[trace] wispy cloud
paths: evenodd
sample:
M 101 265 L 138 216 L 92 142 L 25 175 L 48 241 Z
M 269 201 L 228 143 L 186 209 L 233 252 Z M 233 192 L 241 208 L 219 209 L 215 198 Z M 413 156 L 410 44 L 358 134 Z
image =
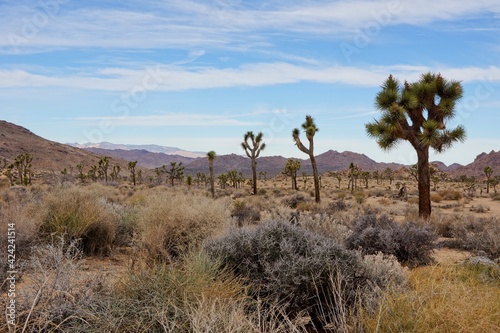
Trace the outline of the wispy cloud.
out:
M 500 13 L 500 3 L 496 0 L 464 1 L 449 0 L 381 1 L 365 0 L 343 1 L 285 1 L 267 1 L 263 3 L 233 0 L 212 2 L 185 0 L 157 1 L 131 1 L 130 5 L 119 8 L 98 8 L 89 5 L 85 2 L 68 4 L 68 1 L 59 0 L 59 10 L 51 12 L 40 6 L 23 6 L 15 4 L 0 4 L 3 22 L 0 28 L 0 53 L 25 52 L 37 52 L 65 48 L 87 48 L 152 49 L 179 48 L 183 49 L 247 47 L 253 44 L 273 44 L 274 33 L 297 35 L 307 33 L 308 38 L 348 38 L 368 24 L 381 22 L 385 25 L 411 25 L 426 26 L 434 22 L 460 22 L 462 18 Z M 17 36 L 18 48 L 13 48 Z
M 46 72 L 36 73 L 26 70 L 0 70 L 0 88 L 39 87 L 57 87 L 76 88 L 92 90 L 117 91 L 146 90 L 153 85 L 155 91 L 183 91 L 195 89 L 209 89 L 239 87 L 255 87 L 306 82 L 310 82 L 372 87 L 378 86 L 391 74 L 395 75 L 398 79 L 412 81 L 418 79 L 421 73 L 427 71 L 439 71 L 446 77 L 465 82 L 474 82 L 481 81 L 496 82 L 500 81 L 500 67 L 494 66 L 485 67 L 443 68 L 435 68 L 419 66 L 400 65 L 392 66 L 373 66 L 364 68 L 349 66 L 302 66 L 281 62 L 274 63 L 256 63 L 227 68 L 204 67 L 200 68 L 188 68 L 176 66 L 163 66 L 159 65 L 141 70 L 122 68 L 104 68 L 83 74 L 79 73 L 63 75 L 51 75 Z
M 74 119 L 78 121 L 85 121 L 98 123 L 104 121 L 114 126 L 119 127 L 131 126 L 136 127 L 176 127 L 180 126 L 185 127 L 197 127 L 201 126 L 205 127 L 222 126 L 247 126 L 264 125 L 260 122 L 242 121 L 231 116 L 199 114 L 177 113 L 165 113 L 165 114 L 134 116 L 113 116 L 91 117 L 79 117 Z

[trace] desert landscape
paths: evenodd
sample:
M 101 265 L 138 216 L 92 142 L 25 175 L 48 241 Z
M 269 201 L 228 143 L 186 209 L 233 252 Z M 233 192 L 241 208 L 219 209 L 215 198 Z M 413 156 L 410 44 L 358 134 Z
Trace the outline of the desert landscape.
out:
M 500 333 L 500 1 L 496 0 L 468 1 L 444 0 L 319 0 L 297 1 L 259 0 L 180 0 L 116 1 L 21 0 L 0 2 L 0 297 L 0 333 Z
M 450 172 L 439 170 L 440 163 L 433 163 L 432 214 L 430 219 L 420 219 L 417 182 L 411 166 L 372 164 L 369 171 L 356 165 L 367 163 L 361 154 L 330 152 L 320 159 L 321 203 L 315 202 L 313 175 L 288 163 L 286 157 L 258 164 L 257 194 L 253 195 L 253 183 L 248 167 L 238 172 L 238 160 L 251 166 L 251 158 L 218 155 L 214 159 L 233 161 L 216 165 L 213 199 L 210 189 L 209 160 L 206 156 L 194 161 L 203 165 L 199 170 L 181 171 L 182 177 L 168 178 L 171 167 L 148 169 L 120 158 L 100 155 L 90 151 L 48 141 L 15 124 L 2 122 L 1 152 L 4 159 L 0 181 L 0 219 L 3 235 L 14 230 L 15 238 L 2 238 L 0 245 L 14 256 L 2 256 L 2 303 L 8 318 L 11 295 L 15 294 L 15 324 L 19 332 L 419 332 L 473 332 L 496 332 L 500 324 L 500 196 L 497 192 L 500 151 L 479 155 L 471 166 L 454 166 Z M 8 165 L 26 154 L 30 157 L 29 180 L 22 180 L 17 168 L 8 171 Z M 328 154 L 345 156 L 344 166 L 325 171 Z M 120 166 L 120 174 L 105 178 L 105 172 L 92 173 L 93 165 L 102 170 L 103 160 L 109 162 L 109 170 Z M 0 330 L 7 332 L 14 326 L 5 321 Z M 486 166 L 493 170 L 487 184 Z M 281 171 L 272 168 L 281 161 Z M 296 190 L 291 187 L 294 173 Z M 175 159 L 178 154 L 161 157 Z M 76 164 L 86 164 L 80 171 Z

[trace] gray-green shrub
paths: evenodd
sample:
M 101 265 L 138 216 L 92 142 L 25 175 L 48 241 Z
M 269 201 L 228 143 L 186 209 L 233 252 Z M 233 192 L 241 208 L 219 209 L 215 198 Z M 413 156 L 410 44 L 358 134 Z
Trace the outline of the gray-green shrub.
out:
M 364 215 L 360 215 L 353 221 L 354 225 L 352 234 L 347 238 L 346 243 L 347 247 L 351 249 L 357 249 L 361 251 L 365 254 L 375 254 L 378 252 L 394 255 L 401 263 L 411 266 L 418 266 L 428 264 L 432 262 L 431 252 L 436 247 L 434 242 L 438 237 L 430 228 L 420 226 L 412 222 L 407 222 L 403 224 L 399 224 L 391 218 L 385 215 L 378 217 L 374 214 L 369 213 Z
M 366 270 L 362 259 L 358 253 L 346 249 L 336 240 L 318 234 L 299 226 L 277 221 L 271 221 L 252 228 L 234 229 L 225 237 L 209 241 L 204 245 L 204 249 L 213 259 L 222 263 L 223 267 L 229 268 L 238 275 L 246 278 L 255 297 L 263 300 L 268 304 L 283 304 L 286 314 L 292 318 L 306 309 L 317 329 L 331 326 L 338 329 L 347 325 L 347 314 L 354 314 L 358 297 L 371 292 L 373 285 L 368 283 L 371 277 Z

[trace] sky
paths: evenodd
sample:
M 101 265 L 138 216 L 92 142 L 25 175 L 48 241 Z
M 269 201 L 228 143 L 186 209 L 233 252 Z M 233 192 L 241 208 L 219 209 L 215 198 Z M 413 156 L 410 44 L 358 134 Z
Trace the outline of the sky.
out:
M 391 74 L 401 82 L 418 80 L 421 74 L 429 71 L 442 74 L 447 79 L 461 81 L 465 93 L 456 108 L 456 116 L 447 123 L 448 129 L 462 124 L 467 130 L 467 140 L 440 154 L 431 154 L 431 160 L 465 164 L 471 163 L 478 154 L 500 149 L 500 1 L 414 0 L 377 1 L 363 0 L 279 0 L 261 1 L 239 0 L 144 0 L 140 1 L 12 0 L 0 2 L 0 119 L 22 126 L 47 139 L 63 143 L 108 142 L 124 144 L 155 144 L 202 152 L 214 150 L 219 154 L 245 154 L 240 145 L 246 131 L 263 132 L 267 147 L 260 155 L 308 158 L 293 143 L 291 131 L 303 123 L 307 114 L 314 118 L 319 129 L 315 137 L 315 155 L 332 150 L 362 153 L 379 162 L 416 163 L 416 154 L 409 144 L 404 142 L 390 152 L 382 151 L 374 140 L 368 137 L 364 125 L 380 116 L 373 103 L 382 83 Z

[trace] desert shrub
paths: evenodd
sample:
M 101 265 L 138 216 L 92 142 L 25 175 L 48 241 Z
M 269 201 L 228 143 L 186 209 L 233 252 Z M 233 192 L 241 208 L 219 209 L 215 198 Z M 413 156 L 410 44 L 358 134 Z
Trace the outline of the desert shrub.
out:
M 79 332 L 122 332 L 126 333 L 145 332 L 210 332 L 235 333 L 242 332 L 249 333 L 258 332 L 254 323 L 244 312 L 248 300 L 243 283 L 228 272 L 220 269 L 219 264 L 210 260 L 198 252 L 190 251 L 174 264 L 167 265 L 163 264 L 137 272 L 130 272 L 121 283 L 115 285 L 111 292 L 95 302 L 92 307 L 81 308 L 79 312 L 84 319 L 80 323 Z
M 463 198 L 463 196 L 461 192 L 456 190 L 442 190 L 444 191 L 440 191 L 439 194 L 444 200 L 459 200 Z
M 119 216 L 115 211 L 112 205 L 108 204 L 105 198 L 100 196 L 91 189 L 74 186 L 59 188 L 48 194 L 44 201 L 45 207 L 45 215 L 40 226 L 41 235 L 48 239 L 54 236 L 64 236 L 69 240 L 74 240 L 81 239 L 80 243 L 85 254 L 90 254 L 107 255 L 112 248 L 119 220 Z
M 328 210 L 330 213 L 334 213 L 344 211 L 348 209 L 349 208 L 345 201 L 341 199 L 340 199 L 338 200 L 337 200 L 328 204 Z
M 79 321 L 78 308 L 90 306 L 95 302 L 95 297 L 101 293 L 105 285 L 104 278 L 97 276 L 87 276 L 82 273 L 82 253 L 77 240 L 69 241 L 63 237 L 57 237 L 52 242 L 35 246 L 29 259 L 26 260 L 23 268 L 24 272 L 29 272 L 29 282 L 22 288 L 16 289 L 16 326 L 27 332 L 56 332 L 75 331 L 74 324 Z M 0 331 L 6 332 L 5 328 L 0 325 Z
M 449 245 L 457 248 L 476 252 L 481 251 L 493 259 L 500 258 L 500 220 L 498 217 L 484 218 L 475 218 L 471 216 L 464 216 L 451 225 L 451 235 L 454 239 Z
M 363 204 L 366 200 L 366 197 L 363 191 L 358 191 L 354 193 L 354 197 L 355 201 L 359 204 Z
M 138 208 L 139 224 L 138 242 L 151 258 L 162 261 L 169 260 L 178 256 L 192 246 L 197 246 L 206 238 L 218 232 L 228 226 L 231 220 L 228 201 L 223 199 L 215 200 L 199 194 L 185 194 L 164 189 L 151 191 L 144 206 Z
M 460 216 L 455 215 L 449 216 L 451 215 L 439 214 L 432 214 L 430 221 L 430 225 L 438 236 L 449 238 L 453 237 L 453 228 L 455 223 L 459 222 Z
M 328 214 L 315 214 L 305 213 L 300 215 L 299 224 L 303 227 L 315 233 L 326 236 L 332 238 L 341 243 L 342 243 L 350 236 L 352 232 L 346 224 L 348 224 L 343 220 Z
M 260 211 L 256 210 L 253 206 L 249 206 L 244 200 L 234 200 L 231 213 L 231 217 L 236 218 L 239 226 L 247 224 L 251 224 L 260 220 Z
M 490 207 L 480 204 L 476 206 L 472 206 L 469 210 L 473 212 L 480 213 L 485 213 L 489 211 L 490 211 Z
M 381 198 L 377 201 L 378 203 L 379 204 L 385 206 L 389 206 L 391 204 L 391 200 L 387 198 Z
M 391 218 L 384 215 L 378 218 L 375 214 L 366 214 L 358 216 L 354 222 L 353 232 L 346 242 L 348 248 L 361 250 L 365 254 L 375 254 L 378 252 L 394 255 L 402 263 L 411 266 L 425 265 L 432 262 L 431 252 L 435 246 L 434 243 L 437 237 L 435 233 L 426 227 L 421 227 L 411 221 L 404 224 L 399 224 Z
M 298 194 L 286 199 L 283 202 L 283 203 L 291 208 L 296 209 L 299 204 L 300 203 L 306 201 L 306 199 L 303 194 Z
M 14 227 L 10 229 L 11 235 L 14 230 L 15 242 L 15 254 L 17 261 L 28 257 L 30 252 L 31 247 L 36 241 L 38 236 L 37 233 L 40 222 L 40 217 L 43 213 L 40 208 L 41 196 L 39 193 L 35 193 L 33 188 L 15 187 L 1 191 L 2 197 L 0 201 L 0 232 L 2 236 L 0 239 L 0 247 L 3 251 L 0 257 L 0 281 L 4 281 L 8 274 L 7 272 L 13 270 L 8 268 L 8 257 L 7 252 L 9 243 L 8 232 L 9 226 Z M 0 283 L 0 289 L 5 290 L 7 283 Z
M 434 193 L 432 193 L 430 197 L 432 202 L 439 203 L 443 200 L 443 198 L 440 194 Z
M 203 249 L 215 260 L 220 261 L 224 267 L 231 269 L 236 275 L 245 277 L 249 283 L 250 288 L 255 297 L 266 302 L 263 307 L 282 303 L 285 318 L 295 318 L 306 309 L 310 316 L 313 324 L 319 329 L 329 326 L 333 330 L 345 328 L 349 320 L 345 317 L 354 312 L 358 295 L 369 294 L 369 285 L 363 262 L 359 255 L 342 247 L 337 241 L 310 231 L 302 227 L 282 222 L 272 221 L 255 227 L 232 230 L 227 236 L 207 242 Z

